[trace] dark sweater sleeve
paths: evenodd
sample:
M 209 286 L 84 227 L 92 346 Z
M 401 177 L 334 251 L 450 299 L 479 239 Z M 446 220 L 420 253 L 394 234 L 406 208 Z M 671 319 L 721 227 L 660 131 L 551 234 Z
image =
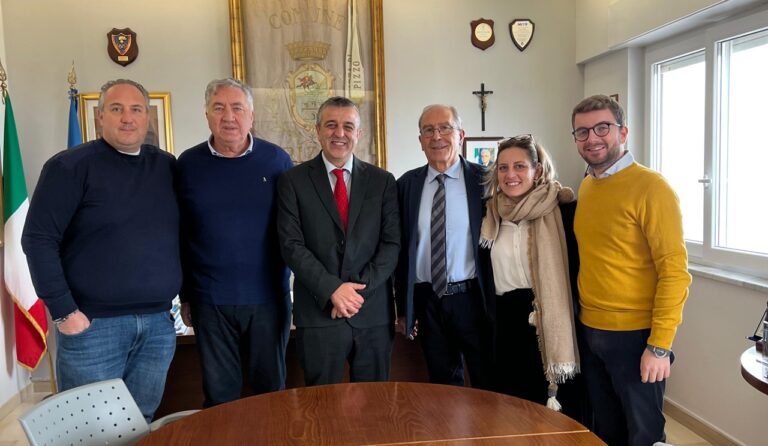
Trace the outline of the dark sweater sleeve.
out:
M 82 193 L 81 181 L 56 158 L 48 161 L 43 168 L 31 202 L 22 236 L 22 246 L 27 259 L 34 287 L 39 297 L 43 299 L 53 319 L 58 319 L 78 309 L 66 280 L 60 255 L 60 250 L 65 232 L 78 207 Z
M 572 294 L 575 317 L 578 318 L 579 308 L 578 274 L 580 265 L 578 247 L 577 241 L 574 233 L 573 226 L 575 215 L 576 205 L 576 201 L 569 203 L 561 204 L 560 208 L 561 212 L 566 240 L 569 266 L 569 275 Z

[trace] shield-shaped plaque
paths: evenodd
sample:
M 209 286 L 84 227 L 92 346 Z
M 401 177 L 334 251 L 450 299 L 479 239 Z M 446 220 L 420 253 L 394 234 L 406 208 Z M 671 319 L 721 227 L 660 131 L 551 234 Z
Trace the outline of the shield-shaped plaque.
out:
M 488 19 L 481 18 L 470 22 L 471 30 L 471 43 L 476 47 L 482 50 L 487 49 L 495 43 L 495 35 L 493 27 L 495 21 Z
M 134 61 L 138 54 L 137 34 L 129 28 L 121 29 L 113 28 L 107 35 L 108 42 L 107 47 L 108 53 L 110 57 L 115 63 L 126 66 Z
M 510 22 L 509 27 L 510 32 L 513 43 L 520 51 L 524 51 L 529 45 L 532 39 L 534 33 L 535 25 L 530 19 L 515 19 L 514 21 Z

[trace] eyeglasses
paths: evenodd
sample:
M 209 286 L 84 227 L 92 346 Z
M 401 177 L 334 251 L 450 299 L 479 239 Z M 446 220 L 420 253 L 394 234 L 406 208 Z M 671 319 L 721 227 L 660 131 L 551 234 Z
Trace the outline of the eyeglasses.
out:
M 436 127 L 428 127 L 421 129 L 420 134 L 425 137 L 430 138 L 434 136 L 436 132 L 442 136 L 446 136 L 450 134 L 457 129 L 455 127 L 448 125 L 443 125 Z
M 623 126 L 615 123 L 602 122 L 592 127 L 588 128 L 581 127 L 576 129 L 571 132 L 575 140 L 581 142 L 585 141 L 589 138 L 589 134 L 590 130 L 594 132 L 595 135 L 599 137 L 603 137 L 608 135 L 612 126 L 619 128 Z

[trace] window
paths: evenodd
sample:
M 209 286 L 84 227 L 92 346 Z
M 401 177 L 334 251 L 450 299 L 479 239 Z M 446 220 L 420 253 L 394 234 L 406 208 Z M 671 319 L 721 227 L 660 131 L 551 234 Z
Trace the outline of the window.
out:
M 654 76 L 653 95 L 654 99 L 653 146 L 656 150 L 653 167 L 664 175 L 679 196 L 682 210 L 684 235 L 687 240 L 699 243 L 703 243 L 703 205 L 704 199 L 698 179 L 702 177 L 704 170 L 704 150 L 705 118 L 704 114 L 705 70 L 704 50 L 653 65 Z
M 764 190 L 768 191 L 768 141 L 762 130 L 768 126 L 768 30 L 765 26 L 768 10 L 743 19 L 738 19 L 658 44 L 645 50 L 650 91 L 649 110 L 650 165 L 666 177 L 679 196 L 683 215 L 684 234 L 691 258 L 702 263 L 768 277 L 768 207 Z
M 768 255 L 767 207 L 765 198 L 760 196 L 765 187 L 765 177 L 768 172 L 768 144 L 761 131 L 768 123 L 768 29 L 733 39 L 718 42 L 717 47 L 718 56 L 716 130 L 718 135 L 715 147 L 717 155 L 716 162 L 715 203 L 716 213 L 714 246 L 728 249 Z

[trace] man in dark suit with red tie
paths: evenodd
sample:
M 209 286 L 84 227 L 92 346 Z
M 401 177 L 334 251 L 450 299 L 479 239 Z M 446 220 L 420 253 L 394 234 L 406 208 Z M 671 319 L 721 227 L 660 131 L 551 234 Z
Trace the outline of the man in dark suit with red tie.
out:
M 418 334 L 427 364 L 430 382 L 442 384 L 464 385 L 464 363 L 466 363 L 472 387 L 486 388 L 490 386 L 492 342 L 490 324 L 486 314 L 486 306 L 476 265 L 480 228 L 484 212 L 482 202 L 485 167 L 468 161 L 459 155 L 464 135 L 459 115 L 453 106 L 431 105 L 424 109 L 419 120 L 419 139 L 428 164 L 407 172 L 397 180 L 401 218 L 402 248 L 395 278 L 399 329 L 412 340 Z
M 318 111 L 316 128 L 322 152 L 313 159 L 295 167 L 282 175 L 278 183 L 278 233 L 283 257 L 295 276 L 293 291 L 294 301 L 293 309 L 298 354 L 307 386 L 342 382 L 345 361 L 349 363 L 350 382 L 388 380 L 395 317 L 391 278 L 397 261 L 400 244 L 399 217 L 395 179 L 391 174 L 352 155 L 362 133 L 359 112 L 354 103 L 347 98 L 333 97 L 324 102 Z

